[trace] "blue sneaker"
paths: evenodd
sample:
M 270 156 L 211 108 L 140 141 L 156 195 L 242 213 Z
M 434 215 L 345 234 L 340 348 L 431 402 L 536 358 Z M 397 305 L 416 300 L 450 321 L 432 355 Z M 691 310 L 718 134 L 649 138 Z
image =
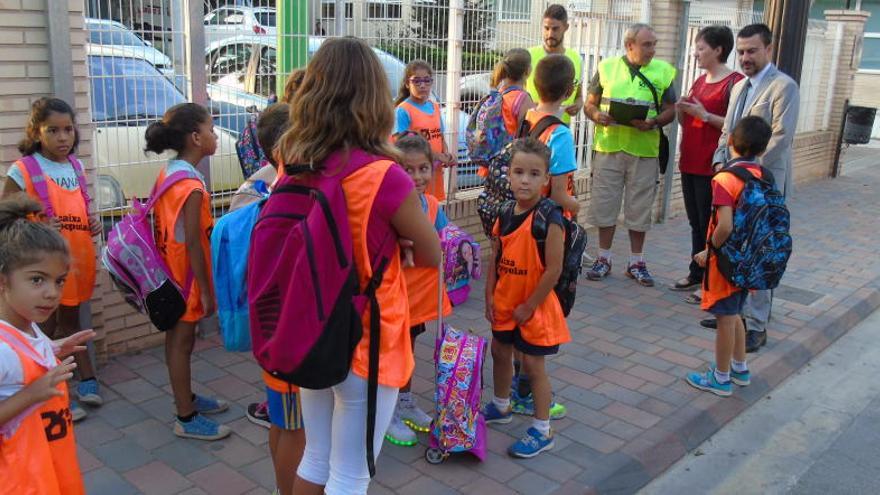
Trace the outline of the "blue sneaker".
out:
M 197 413 L 189 422 L 183 422 L 175 418 L 174 434 L 179 437 L 211 441 L 218 440 L 230 435 L 231 431 L 227 426 L 218 424 L 218 423 Z
M 750 372 L 748 369 L 742 373 L 734 371 L 731 366 L 730 373 L 730 378 L 733 383 L 739 386 L 746 386 L 750 385 Z M 715 363 L 711 363 L 709 367 L 710 371 L 714 372 L 715 368 Z
M 80 406 L 78 402 L 74 401 L 70 401 L 70 408 L 71 418 L 73 422 L 78 422 L 82 420 L 87 416 L 87 412 Z
M 554 447 L 554 440 L 553 436 L 545 436 L 532 426 L 527 431 L 525 436 L 513 444 L 508 450 L 508 454 L 513 457 L 524 458 L 531 458 Z
M 201 414 L 216 414 L 227 410 L 229 406 L 227 402 L 221 399 L 210 398 L 194 394 L 193 407 L 194 405 L 196 411 Z
M 95 407 L 103 405 L 103 400 L 99 393 L 99 385 L 96 379 L 82 380 L 77 384 L 76 391 L 76 395 L 79 402 Z
M 723 384 L 718 382 L 715 377 L 714 369 L 710 368 L 705 374 L 693 372 L 687 375 L 686 380 L 688 384 L 698 389 L 709 392 L 722 397 L 729 397 L 732 393 L 732 383 L 728 382 Z
M 490 401 L 483 408 L 482 413 L 487 424 L 506 424 L 511 422 L 513 418 L 513 414 L 511 410 L 509 410 L 505 413 L 503 413 L 495 406 L 494 402 Z
M 513 413 L 523 415 L 534 416 L 534 402 L 533 397 L 530 393 L 527 397 L 521 397 L 514 391 L 511 396 L 511 408 Z M 564 418 L 567 414 L 567 408 L 563 405 L 554 401 L 550 405 L 550 420 L 558 420 Z

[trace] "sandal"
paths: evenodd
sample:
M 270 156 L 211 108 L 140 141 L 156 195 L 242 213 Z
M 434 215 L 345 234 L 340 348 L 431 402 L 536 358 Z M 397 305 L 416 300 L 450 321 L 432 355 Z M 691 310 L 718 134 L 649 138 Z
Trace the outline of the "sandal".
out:
M 677 291 L 688 291 L 692 290 L 696 288 L 700 285 L 701 281 L 694 281 L 689 277 L 685 277 L 673 283 L 675 284 L 670 287 L 670 290 Z

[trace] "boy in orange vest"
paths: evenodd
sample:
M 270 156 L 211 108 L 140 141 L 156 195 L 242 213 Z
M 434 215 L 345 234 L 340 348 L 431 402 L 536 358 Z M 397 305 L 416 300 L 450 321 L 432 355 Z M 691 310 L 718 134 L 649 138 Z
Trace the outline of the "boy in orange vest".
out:
M 534 421 L 524 437 L 509 448 L 508 453 L 513 457 L 530 458 L 554 447 L 554 440 L 549 423 L 552 389 L 545 367 L 545 356 L 557 354 L 559 345 L 570 341 L 570 334 L 558 299 L 553 289 L 561 273 L 564 248 L 562 208 L 555 208 L 547 220 L 548 226 L 542 258 L 537 241 L 532 235 L 532 224 L 536 209 L 541 201 L 551 201 L 542 195 L 542 191 L 550 182 L 549 170 L 551 157 L 549 148 L 536 139 L 526 138 L 515 141 L 512 145 L 509 173 L 511 191 L 515 199 L 515 205 L 506 204 L 495 225 L 492 239 L 495 270 L 489 270 L 486 288 L 486 316 L 492 326 L 493 334 L 492 344 L 494 391 L 493 400 L 485 405 L 483 413 L 487 423 L 508 423 L 513 419 L 509 394 L 512 380 L 514 349 L 522 353 L 525 372 L 530 378 L 534 403 Z
M 722 246 L 733 231 L 733 218 L 736 206 L 745 184 L 731 173 L 716 173 L 711 182 L 714 212 L 709 224 L 706 249 L 694 256 L 694 260 L 702 267 L 706 268 L 703 283 L 702 309 L 714 315 L 718 323 L 715 345 L 716 364 L 711 364 L 705 373 L 694 372 L 687 375 L 686 380 L 693 387 L 724 397 L 732 395 L 732 384 L 746 386 L 750 384 L 750 374 L 746 361 L 746 333 L 741 315 L 748 292 L 733 285 L 719 270 L 716 256 L 709 256 L 709 248 Z M 772 132 L 768 123 L 759 117 L 747 117 L 740 120 L 728 141 L 733 159 L 725 165 L 725 169 L 735 166 L 745 168 L 756 177 L 761 178 L 759 158 L 767 148 Z

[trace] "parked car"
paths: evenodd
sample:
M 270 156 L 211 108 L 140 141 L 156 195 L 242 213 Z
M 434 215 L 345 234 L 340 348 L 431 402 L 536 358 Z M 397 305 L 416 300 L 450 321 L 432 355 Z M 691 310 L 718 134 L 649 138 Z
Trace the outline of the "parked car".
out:
M 209 44 L 206 49 L 206 68 L 209 82 L 208 93 L 212 101 L 225 103 L 254 112 L 264 109 L 276 92 L 276 68 L 277 39 L 263 36 L 237 36 Z M 460 188 L 479 186 L 482 180 L 476 174 L 476 166 L 470 163 L 467 153 L 465 133 L 469 117 L 464 111 L 459 118 L 457 182 Z M 389 97 L 393 98 L 400 86 L 405 70 L 405 64 L 395 56 L 373 47 L 388 77 L 391 93 Z M 324 39 L 319 37 L 310 37 L 308 44 L 308 56 L 310 57 L 317 51 Z
M 271 37 L 275 37 L 277 32 L 276 25 L 276 11 L 272 8 L 236 5 L 222 7 L 209 12 L 204 19 L 205 41 L 206 45 L 228 38 L 243 35 L 253 35 Z
M 176 104 L 187 101 L 186 97 L 152 65 L 141 58 L 109 55 L 89 45 L 88 50 L 88 65 L 90 76 L 92 117 L 96 127 L 92 140 L 93 158 L 98 169 L 98 201 L 100 210 L 109 210 L 126 206 L 126 200 L 134 197 L 143 198 L 149 195 L 159 170 L 172 156 L 171 152 L 160 155 L 145 152 L 145 132 L 148 125 L 161 118 L 167 109 Z M 219 138 L 217 152 L 210 160 L 210 184 L 212 192 L 233 191 L 244 181 L 235 149 L 236 135 L 218 125 L 215 117 L 215 131 Z
M 165 75 L 173 75 L 173 66 L 171 60 L 164 54 L 153 47 L 151 43 L 142 39 L 119 22 L 101 19 L 85 18 L 85 26 L 88 36 L 87 44 L 90 53 L 105 56 L 130 57 L 144 60 L 150 63 Z

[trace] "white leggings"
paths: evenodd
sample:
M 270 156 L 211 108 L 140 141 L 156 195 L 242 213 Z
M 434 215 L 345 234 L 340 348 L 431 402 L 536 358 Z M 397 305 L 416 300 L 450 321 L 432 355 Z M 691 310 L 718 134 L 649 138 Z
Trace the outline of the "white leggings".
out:
M 325 485 L 325 495 L 362 495 L 367 493 L 370 480 L 366 459 L 367 380 L 349 372 L 348 378 L 332 388 L 319 390 L 299 389 L 306 440 L 304 455 L 297 471 L 299 477 L 314 484 Z M 390 423 L 397 401 L 398 389 L 379 385 L 377 395 L 376 423 L 374 438 L 374 455 L 378 457 L 385 433 Z

